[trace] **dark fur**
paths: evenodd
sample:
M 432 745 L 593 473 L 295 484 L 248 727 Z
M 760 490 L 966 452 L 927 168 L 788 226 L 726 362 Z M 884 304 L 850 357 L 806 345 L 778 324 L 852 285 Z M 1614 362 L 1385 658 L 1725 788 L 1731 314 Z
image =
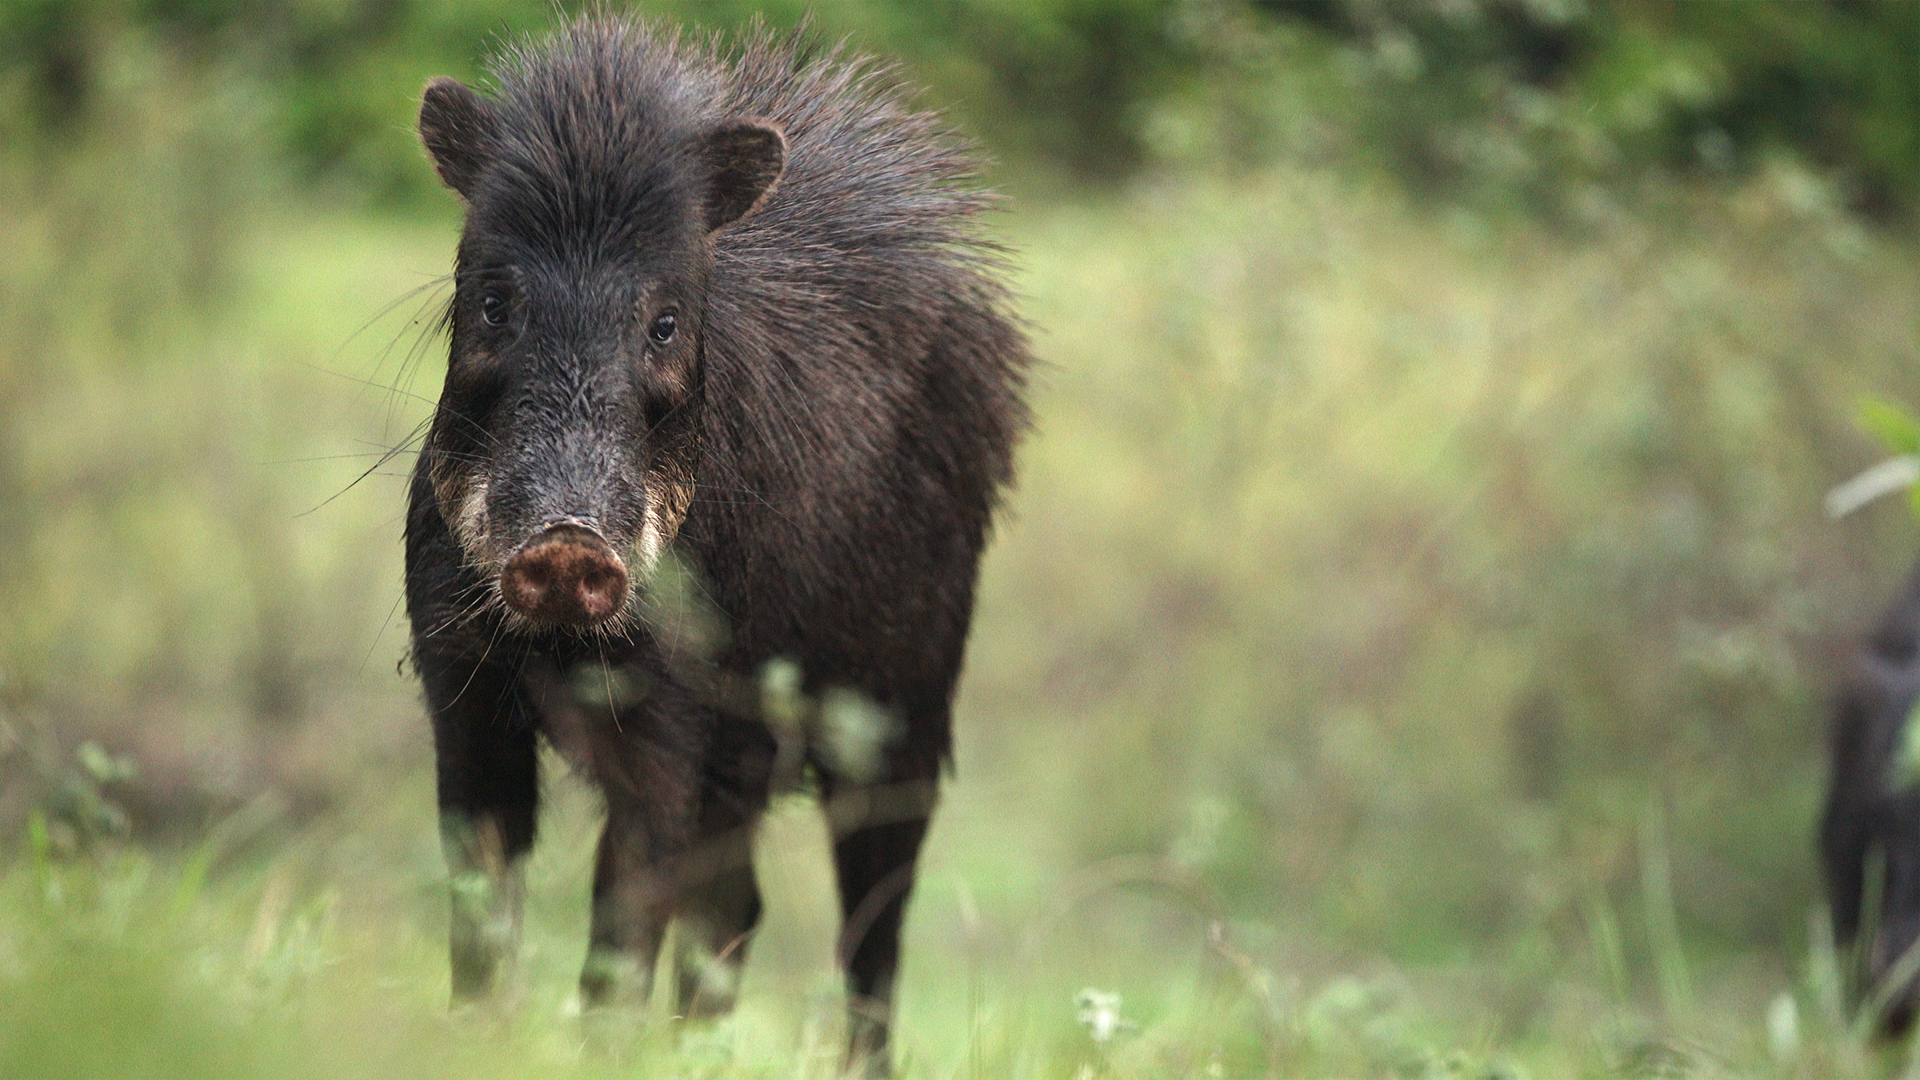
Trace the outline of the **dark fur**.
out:
M 1920 938 L 1920 788 L 1898 785 L 1894 766 L 1902 751 L 1908 719 L 1920 699 L 1920 566 L 1916 569 L 1882 622 L 1859 653 L 1838 700 L 1831 728 L 1832 782 L 1821 830 L 1821 852 L 1836 941 L 1850 965 L 1856 1003 L 1885 994 L 1886 1010 L 1878 1020 L 1881 1034 L 1898 1037 L 1910 1029 L 1915 1018 L 1916 992 L 1912 979 L 1897 987 L 1884 985 L 1897 962 Z M 1877 895 L 1869 895 L 1877 879 Z
M 407 605 L 435 732 L 443 826 L 455 879 L 455 996 L 485 995 L 513 950 L 518 861 L 534 840 L 537 735 L 558 743 L 605 793 L 608 817 L 595 872 L 592 941 L 582 987 L 590 1001 L 643 999 L 665 919 L 678 913 L 694 938 L 736 964 L 759 911 L 744 839 L 766 802 L 782 747 L 759 713 L 759 677 L 775 657 L 798 664 L 807 698 L 855 690 L 894 722 L 876 775 L 837 772 L 835 757 L 808 747 L 834 825 L 856 1052 L 882 1066 L 900 921 L 950 738 L 950 708 L 971 613 L 977 561 L 1027 413 L 1021 401 L 1029 355 L 974 219 L 990 200 L 971 185 L 971 157 L 933 116 L 906 109 L 887 69 L 795 37 L 757 33 L 731 55 L 644 23 L 590 18 L 501 60 L 491 102 L 446 79 L 429 85 L 420 127 L 438 171 L 469 203 L 449 319 L 453 344 L 445 391 L 414 475 L 407 529 Z M 539 626 L 501 603 L 500 566 L 544 521 L 583 521 L 638 564 L 627 610 L 599 627 Z M 703 636 L 646 616 L 643 525 L 657 511 L 674 560 L 693 569 L 719 630 Z M 645 336 L 665 304 L 675 305 L 681 329 L 667 346 Z M 701 1007 L 692 971 L 682 977 L 682 1009 Z M 511 314 L 504 331 L 485 324 L 486 303 Z

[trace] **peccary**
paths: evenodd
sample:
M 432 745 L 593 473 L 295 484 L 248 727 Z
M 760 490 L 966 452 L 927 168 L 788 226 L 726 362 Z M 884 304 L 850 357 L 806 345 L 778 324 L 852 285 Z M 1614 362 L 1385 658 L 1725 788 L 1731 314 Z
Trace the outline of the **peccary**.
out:
M 405 543 L 413 661 L 424 685 L 434 731 L 444 848 L 453 874 L 452 979 L 456 1001 L 490 995 L 517 944 L 521 861 L 535 838 L 538 739 L 549 738 L 605 797 L 582 991 L 586 1003 L 645 1002 L 665 926 L 673 918 L 709 965 L 680 964 L 680 1008 L 702 1014 L 731 1004 L 725 967 L 738 965 L 761 910 L 747 840 L 779 773 L 808 762 L 833 826 L 853 1053 L 883 1071 L 903 911 L 950 743 L 950 710 L 973 604 L 978 559 L 1028 416 L 1021 399 L 1030 357 L 998 277 L 1000 250 L 977 231 L 990 198 L 975 186 L 971 151 L 934 116 L 908 108 L 889 68 L 797 33 L 752 30 L 733 51 L 647 23 L 599 15 L 571 23 L 548 42 L 510 47 L 495 64 L 491 98 L 446 78 L 427 84 L 418 129 L 437 173 L 467 207 L 447 321 L 451 342 L 446 382 L 412 477 Z M 805 739 L 822 701 L 854 700 L 881 723 L 867 755 L 834 754 Z M 647 603 L 666 578 L 689 582 L 709 625 L 698 634 Z
M 1902 959 L 1920 940 L 1920 746 L 1913 743 L 1920 731 L 1912 718 L 1920 701 L 1920 566 L 1916 568 L 1882 622 L 1860 650 L 1838 696 L 1830 730 L 1831 786 L 1819 837 L 1835 939 L 1848 963 L 1847 975 L 1856 1005 L 1876 1009 L 1879 1034 L 1899 1038 L 1911 1028 L 1919 998 L 1914 977 L 1920 953 L 1902 965 Z

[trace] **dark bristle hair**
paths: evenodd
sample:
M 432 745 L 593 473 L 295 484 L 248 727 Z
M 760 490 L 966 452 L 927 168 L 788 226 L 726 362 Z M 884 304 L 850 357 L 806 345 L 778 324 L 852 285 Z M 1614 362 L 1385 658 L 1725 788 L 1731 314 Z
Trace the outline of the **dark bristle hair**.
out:
M 996 205 L 996 196 L 978 186 L 982 164 L 978 148 L 936 113 L 911 107 L 912 92 L 896 66 L 825 39 L 807 23 L 783 32 L 756 21 L 734 41 L 635 19 L 597 14 L 580 18 L 550 38 L 510 42 L 490 63 L 503 185 L 565 200 L 552 211 L 616 221 L 629 208 L 646 204 L 665 158 L 684 151 L 690 134 L 734 117 L 764 118 L 784 132 L 788 147 L 785 173 L 765 205 L 716 244 L 719 258 L 754 260 L 771 251 L 916 252 L 929 261 L 923 270 L 1000 269 L 1004 252 L 977 229 L 977 214 Z

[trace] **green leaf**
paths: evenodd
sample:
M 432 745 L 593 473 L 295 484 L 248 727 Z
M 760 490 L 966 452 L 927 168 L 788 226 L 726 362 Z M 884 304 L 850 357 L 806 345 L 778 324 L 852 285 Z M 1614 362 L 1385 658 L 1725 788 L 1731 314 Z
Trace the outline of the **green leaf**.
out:
M 1907 455 L 1920 453 L 1920 422 L 1901 406 L 1879 399 L 1866 398 L 1857 405 L 1856 420 L 1862 429 L 1877 438 L 1894 454 Z
M 1920 494 L 1920 455 L 1899 455 L 1879 462 L 1827 492 L 1823 500 L 1828 513 L 1833 518 L 1841 518 L 1881 497 L 1904 489 L 1910 491 L 1910 497 Z M 1916 508 L 1920 513 L 1920 502 L 1915 502 Z
M 76 751 L 76 757 L 83 768 L 95 783 L 104 784 L 119 782 L 133 779 L 138 771 L 130 758 L 115 758 L 94 741 L 89 740 L 80 744 Z
M 1904 792 L 1920 786 L 1920 738 L 1916 738 L 1916 734 L 1920 734 L 1920 700 L 1917 700 L 1909 712 L 1902 726 L 1896 751 L 1890 764 L 1886 780 L 1888 788 L 1894 792 Z

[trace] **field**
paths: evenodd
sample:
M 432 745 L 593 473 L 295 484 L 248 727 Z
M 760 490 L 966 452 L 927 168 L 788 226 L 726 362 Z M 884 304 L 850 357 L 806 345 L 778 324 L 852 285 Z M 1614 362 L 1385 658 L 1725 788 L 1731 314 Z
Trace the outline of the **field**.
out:
M 1114 191 L 1033 191 L 997 217 L 1038 352 L 1037 423 L 989 556 L 959 712 L 959 751 L 911 910 L 898 1051 L 906 1077 L 1855 1076 L 1904 1070 L 1902 1052 L 1870 1049 L 1845 1020 L 1813 862 L 1825 700 L 1849 649 L 1904 571 L 1916 537 L 1897 499 L 1830 522 L 1819 497 L 1881 452 L 1852 421 L 1861 397 L 1920 402 L 1920 255 L 1841 213 L 1817 179 L 1784 161 L 1713 197 L 1679 188 L 1630 210 L 1595 192 L 1582 222 L 1553 226 L 1422 205 L 1387 187 L 1307 166 L 1151 174 Z M 401 661 L 399 519 L 410 438 L 437 393 L 443 345 L 430 331 L 457 225 L 451 211 L 399 214 L 300 199 L 236 146 L 188 143 L 157 111 L 39 171 L 12 163 L 0 218 L 0 543 L 0 827 L 0 1077 L 837 1076 L 840 1064 L 825 833 L 810 802 L 782 801 L 756 855 L 771 901 L 735 1017 L 714 1027 L 577 1010 L 595 804 L 582 783 L 550 764 L 517 1007 L 448 1016 L 444 898 L 425 722 Z

